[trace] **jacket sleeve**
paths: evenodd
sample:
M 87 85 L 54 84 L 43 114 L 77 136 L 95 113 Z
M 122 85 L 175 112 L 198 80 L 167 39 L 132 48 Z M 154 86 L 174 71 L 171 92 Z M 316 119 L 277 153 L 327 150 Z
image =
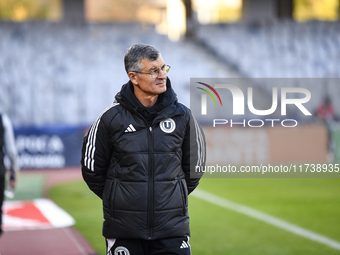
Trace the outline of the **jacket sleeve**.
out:
M 203 173 L 195 171 L 197 167 L 204 167 L 206 159 L 206 148 L 205 137 L 202 129 L 195 118 L 190 111 L 190 121 L 188 121 L 186 133 L 183 143 L 182 148 L 183 154 L 182 163 L 182 167 L 184 171 L 188 189 L 189 194 L 198 186 L 200 178 L 202 177 Z
M 9 159 L 10 163 L 10 176 L 14 177 L 14 179 L 16 174 L 19 170 L 18 157 L 18 155 L 15 142 L 14 133 L 12 124 L 9 118 L 6 114 L 2 114 L 2 120 L 4 131 L 5 151 Z
M 91 125 L 88 131 L 83 140 L 82 153 L 81 163 L 82 167 L 82 175 L 84 180 L 92 191 L 102 199 L 102 196 L 106 178 L 106 174 L 110 164 L 110 159 L 112 150 L 112 146 L 110 142 L 110 136 L 108 130 L 107 124 L 105 122 L 105 118 L 101 116 Z

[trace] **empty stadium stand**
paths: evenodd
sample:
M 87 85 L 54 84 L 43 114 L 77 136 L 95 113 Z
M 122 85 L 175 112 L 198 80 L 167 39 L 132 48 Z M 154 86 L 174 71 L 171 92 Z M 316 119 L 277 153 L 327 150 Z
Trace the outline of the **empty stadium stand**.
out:
M 230 24 L 199 26 L 197 40 L 181 40 L 173 43 L 164 35 L 157 34 L 153 26 L 148 26 L 136 23 L 81 23 L 77 24 L 42 21 L 28 21 L 20 23 L 0 21 L 0 110 L 8 112 L 15 126 L 33 126 L 58 124 L 79 125 L 91 123 L 102 110 L 112 103 L 115 95 L 127 78 L 123 64 L 123 57 L 128 47 L 135 43 L 148 43 L 156 46 L 161 52 L 166 63 L 172 66 L 169 76 L 180 100 L 189 106 L 189 88 L 190 78 L 223 77 L 272 78 L 340 78 L 340 23 L 315 21 L 300 23 L 290 20 L 275 20 L 277 21 L 245 22 Z M 326 94 L 330 94 L 337 112 L 340 107 L 340 103 L 336 98 L 340 91 L 335 79 L 322 86 L 314 86 L 311 106 L 314 110 Z M 257 84 L 270 94 L 273 84 L 262 81 Z
M 56 23 L 50 22 L 34 21 L 19 23 L 0 21 L 0 85 L 2 93 L 0 95 L 0 109 L 8 113 L 12 119 L 15 126 L 61 124 L 78 125 L 91 123 L 103 109 L 113 102 L 115 94 L 128 79 L 124 69 L 123 57 L 128 47 L 136 43 L 146 43 L 154 45 L 160 50 L 166 63 L 173 67 L 169 75 L 180 100 L 189 105 L 189 89 L 190 77 L 228 77 L 229 73 L 228 68 L 222 66 L 210 55 L 191 43 L 186 41 L 176 42 L 171 42 L 166 36 L 157 34 L 154 28 L 135 23 L 85 24 Z

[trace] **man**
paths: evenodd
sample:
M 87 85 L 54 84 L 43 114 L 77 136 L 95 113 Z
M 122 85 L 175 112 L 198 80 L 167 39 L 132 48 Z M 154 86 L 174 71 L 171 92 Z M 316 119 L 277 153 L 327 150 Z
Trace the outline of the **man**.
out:
M 103 112 L 91 126 L 84 140 L 82 151 L 82 171 L 83 177 L 90 189 L 102 199 L 104 216 L 103 229 L 103 235 L 106 239 L 108 254 L 140 255 L 155 254 L 191 254 L 189 240 L 188 194 L 194 190 L 198 184 L 200 176 L 190 176 L 190 167 L 201 166 L 205 165 L 205 140 L 201 129 L 187 107 L 177 101 L 176 95 L 167 76 L 170 66 L 165 64 L 159 51 L 151 45 L 138 44 L 130 47 L 127 52 L 124 59 L 126 71 L 129 77 L 129 82 L 122 86 L 121 91 L 117 94 L 115 103 Z
M 334 161 L 335 143 L 332 134 L 332 124 L 336 117 L 335 118 L 335 113 L 333 105 L 329 96 L 325 96 L 325 97 L 322 103 L 317 108 L 316 114 L 319 119 L 324 123 L 327 129 L 327 137 L 328 141 L 327 142 L 327 150 L 328 152 L 327 159 L 329 163 L 333 163 Z
M 324 99 L 323 103 L 318 106 L 317 109 L 317 117 L 321 120 L 326 122 L 329 121 L 333 120 L 335 116 L 335 113 L 334 108 L 332 104 L 331 100 L 329 96 L 326 96 Z
M 16 173 L 19 169 L 17 159 L 17 153 L 12 125 L 10 120 L 6 114 L 0 114 L 0 236 L 3 232 L 2 227 L 2 206 L 4 198 L 5 181 L 6 169 L 4 162 L 4 151 L 9 158 L 10 164 L 10 173 L 9 184 L 13 190 L 16 184 Z

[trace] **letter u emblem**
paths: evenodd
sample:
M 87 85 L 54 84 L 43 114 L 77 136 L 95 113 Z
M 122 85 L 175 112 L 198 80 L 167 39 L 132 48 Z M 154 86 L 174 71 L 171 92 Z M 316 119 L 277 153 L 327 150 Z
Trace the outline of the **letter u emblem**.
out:
M 171 133 L 175 130 L 176 126 L 176 125 L 175 121 L 171 118 L 167 118 L 169 119 L 166 119 L 160 122 L 160 127 L 163 132 L 167 133 Z

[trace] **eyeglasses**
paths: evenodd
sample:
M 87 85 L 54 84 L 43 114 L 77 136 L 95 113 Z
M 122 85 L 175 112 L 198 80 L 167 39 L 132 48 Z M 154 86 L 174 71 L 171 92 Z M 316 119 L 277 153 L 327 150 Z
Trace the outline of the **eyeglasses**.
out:
M 160 70 L 163 72 L 166 72 L 166 74 L 168 73 L 171 67 L 172 66 L 166 65 L 165 65 L 160 69 L 156 69 L 152 71 L 149 73 L 137 71 L 131 71 L 134 72 L 143 74 L 147 74 L 151 76 L 151 78 L 155 79 L 156 78 L 159 76 Z

